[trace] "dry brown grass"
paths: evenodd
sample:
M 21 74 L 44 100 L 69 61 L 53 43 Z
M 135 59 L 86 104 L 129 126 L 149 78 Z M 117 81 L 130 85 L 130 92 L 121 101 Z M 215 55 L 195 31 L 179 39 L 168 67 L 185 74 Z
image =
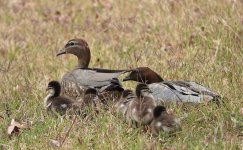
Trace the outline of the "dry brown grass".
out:
M 92 53 L 91 67 L 109 68 L 114 69 L 133 68 L 139 66 L 148 66 L 159 73 L 166 79 L 181 79 L 194 80 L 209 86 L 223 96 L 229 98 L 225 101 L 225 105 L 219 108 L 213 105 L 190 107 L 188 111 L 188 117 L 183 122 L 183 131 L 175 137 L 163 135 L 158 139 L 152 138 L 138 129 L 128 129 L 127 124 L 113 110 L 99 114 L 96 118 L 86 120 L 78 119 L 63 146 L 66 149 L 162 149 L 159 147 L 174 149 L 242 149 L 242 114 L 238 111 L 242 108 L 243 94 L 243 27 L 243 3 L 239 0 L 222 0 L 208 1 L 202 0 L 192 1 L 166 0 L 162 1 L 156 0 L 147 1 L 143 0 L 127 1 L 95 0 L 91 1 L 77 0 L 68 1 L 48 0 L 31 1 L 27 0 L 10 0 L 8 1 L 0 1 L 0 95 L 1 102 L 0 113 L 0 144 L 7 148 L 39 149 L 50 148 L 49 139 L 56 139 L 64 136 L 71 124 L 70 120 L 64 120 L 48 116 L 42 106 L 46 84 L 53 79 L 60 79 L 64 73 L 75 67 L 76 59 L 72 56 L 65 56 L 57 59 L 55 55 L 58 49 L 62 48 L 67 40 L 76 37 L 83 38 L 89 43 Z M 20 135 L 9 138 L 6 134 L 6 129 L 12 118 L 29 122 L 32 126 L 30 130 L 24 130 Z M 170 107 L 181 117 L 185 112 L 182 108 L 175 106 Z M 135 83 L 124 83 L 124 87 L 133 87 Z

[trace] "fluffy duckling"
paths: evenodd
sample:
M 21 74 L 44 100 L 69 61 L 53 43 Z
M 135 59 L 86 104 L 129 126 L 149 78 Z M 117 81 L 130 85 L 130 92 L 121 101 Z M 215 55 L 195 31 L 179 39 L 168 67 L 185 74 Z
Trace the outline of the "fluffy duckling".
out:
M 83 105 L 86 105 L 95 104 L 95 102 L 97 99 L 98 94 L 96 89 L 90 88 L 91 89 L 87 89 L 85 92 L 83 100 Z
M 131 118 L 131 120 L 141 125 L 146 125 L 150 123 L 152 121 L 153 117 L 153 109 L 155 108 L 156 104 L 154 100 L 152 94 L 151 96 L 151 91 L 147 85 L 140 83 L 142 84 L 138 84 L 136 88 L 136 93 L 137 97 L 132 100 L 129 105 L 127 114 L 127 118 Z
M 73 108 L 74 104 L 75 104 L 77 108 L 79 106 L 77 102 L 77 101 L 74 100 L 66 97 L 60 96 L 61 88 L 61 86 L 59 82 L 57 81 L 52 81 L 48 83 L 47 91 L 48 89 L 49 93 L 44 99 L 44 105 L 48 112 L 50 111 L 54 111 L 61 114 L 62 115 L 66 113 L 66 112 L 72 108 Z
M 101 102 L 99 98 L 98 97 L 98 93 L 96 89 L 90 88 L 91 89 L 87 89 L 85 92 L 85 94 L 83 100 L 82 106 L 86 107 L 89 106 L 89 107 L 91 106 L 93 110 L 94 107 L 94 110 L 97 114 L 101 108 Z
M 126 116 L 129 105 L 131 101 L 135 98 L 136 98 L 136 97 L 132 90 L 124 90 L 122 93 L 122 94 L 119 101 L 115 104 L 115 106 L 118 112 L 119 112 L 124 116 Z
M 154 108 L 153 113 L 154 118 L 150 125 L 152 130 L 152 133 L 154 136 L 158 136 L 160 132 L 164 131 L 165 132 L 171 133 L 182 130 L 181 129 L 181 126 L 180 119 L 171 114 L 168 114 L 165 107 L 163 106 L 158 106 Z

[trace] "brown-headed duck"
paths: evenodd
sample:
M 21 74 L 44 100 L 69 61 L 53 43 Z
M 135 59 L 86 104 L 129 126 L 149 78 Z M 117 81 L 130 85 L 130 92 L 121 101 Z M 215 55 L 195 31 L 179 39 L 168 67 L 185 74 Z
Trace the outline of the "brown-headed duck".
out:
M 114 91 L 118 91 L 121 95 L 122 88 L 120 83 L 118 79 L 119 76 L 127 71 L 128 70 L 107 70 L 109 69 L 88 68 L 90 63 L 91 55 L 90 49 L 86 41 L 82 39 L 73 39 L 68 41 L 65 45 L 57 54 L 57 56 L 59 56 L 65 54 L 72 54 L 78 57 L 78 63 L 77 67 L 73 70 L 65 74 L 62 78 L 61 84 L 62 86 L 62 94 L 75 98 L 81 97 L 83 96 L 85 91 L 89 88 L 102 89 L 103 93 L 105 91 L 111 91 L 109 95 L 113 96 Z
M 149 87 L 152 92 L 152 94 L 157 101 L 162 102 L 168 102 L 177 101 L 181 102 L 198 103 L 202 103 L 205 101 L 214 101 L 218 102 L 220 98 L 220 96 L 209 89 L 193 81 L 171 81 L 163 80 L 160 75 L 159 75 L 148 67 L 139 67 L 130 72 L 128 76 L 123 79 L 123 81 L 135 81 L 148 84 Z

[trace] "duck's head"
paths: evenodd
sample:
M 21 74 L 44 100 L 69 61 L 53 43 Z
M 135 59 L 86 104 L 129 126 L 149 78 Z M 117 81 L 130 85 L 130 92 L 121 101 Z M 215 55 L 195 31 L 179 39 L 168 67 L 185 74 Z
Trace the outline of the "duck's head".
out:
M 163 80 L 158 74 L 149 68 L 147 67 L 140 67 L 138 68 L 137 68 L 131 71 L 129 75 L 124 78 L 123 81 L 135 81 L 148 84 L 162 82 Z
M 59 82 L 57 81 L 50 81 L 48 84 L 48 86 L 46 90 L 49 91 L 50 94 L 54 97 L 56 97 L 60 95 L 61 90 L 61 86 Z
M 153 111 L 154 118 L 156 118 L 160 116 L 163 112 L 166 112 L 166 108 L 163 106 L 156 106 Z
M 57 56 L 59 56 L 65 54 L 72 54 L 78 57 L 78 66 L 76 67 L 83 68 L 87 68 L 89 64 L 91 57 L 90 50 L 88 45 L 86 41 L 82 39 L 71 39 L 73 40 L 69 40 L 63 48 L 58 51 Z
M 149 88 L 148 85 L 147 85 L 143 83 L 139 83 L 136 88 L 136 93 L 137 97 L 143 97 L 145 96 L 152 97 L 150 96 L 152 92 Z

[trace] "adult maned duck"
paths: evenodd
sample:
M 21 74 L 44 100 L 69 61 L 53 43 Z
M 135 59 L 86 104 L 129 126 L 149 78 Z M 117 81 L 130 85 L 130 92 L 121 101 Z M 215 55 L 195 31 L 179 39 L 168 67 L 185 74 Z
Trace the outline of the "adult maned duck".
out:
M 168 102 L 177 101 L 184 102 L 197 103 L 201 103 L 205 101 L 218 101 L 220 98 L 220 96 L 211 90 L 193 81 L 173 81 L 163 80 L 160 75 L 159 75 L 148 67 L 139 67 L 130 72 L 128 76 L 123 79 L 123 81 L 135 81 L 148 84 L 149 87 L 152 92 L 152 94 L 157 101 L 162 102 Z
M 121 84 L 118 79 L 119 76 L 127 71 L 128 70 L 107 70 L 109 69 L 88 68 L 90 62 L 91 56 L 90 50 L 88 45 L 87 42 L 82 39 L 73 39 L 68 41 L 64 47 L 57 53 L 57 57 L 58 56 L 65 54 L 72 54 L 78 57 L 78 63 L 77 67 L 73 70 L 67 73 L 63 76 L 61 81 L 62 89 L 63 89 L 62 94 L 66 95 L 70 97 L 75 98 L 83 97 L 85 91 L 89 88 L 94 88 L 98 90 L 99 91 L 100 90 L 104 93 L 109 93 L 109 95 L 115 95 L 120 94 L 123 90 Z

